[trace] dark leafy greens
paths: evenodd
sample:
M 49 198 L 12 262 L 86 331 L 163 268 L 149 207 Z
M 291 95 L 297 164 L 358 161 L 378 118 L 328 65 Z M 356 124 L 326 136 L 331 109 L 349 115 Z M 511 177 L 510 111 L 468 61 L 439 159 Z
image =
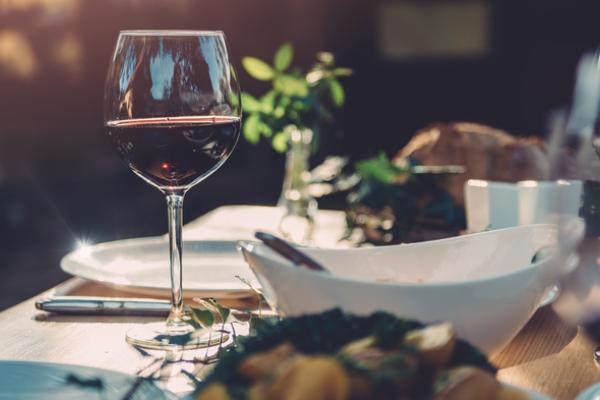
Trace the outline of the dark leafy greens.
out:
M 401 319 L 384 312 L 379 312 L 366 316 L 358 316 L 347 314 L 337 308 L 320 314 L 289 318 L 280 321 L 268 320 L 256 328 L 255 335 L 239 339 L 235 347 L 223 353 L 221 359 L 212 372 L 198 387 L 199 391 L 210 384 L 218 382 L 224 385 L 233 399 L 246 399 L 248 385 L 238 373 L 238 367 L 243 360 L 250 355 L 266 351 L 284 342 L 289 342 L 301 353 L 335 355 L 342 347 L 351 342 L 371 335 L 376 338 L 378 346 L 384 348 L 398 343 L 408 332 L 425 326 L 417 321 Z M 464 341 L 458 340 L 447 367 L 466 365 L 477 367 L 492 373 L 497 372 L 483 354 Z M 385 386 L 388 381 L 381 375 L 381 385 Z M 390 368 L 390 374 L 398 373 L 397 369 Z M 402 360 L 398 360 L 400 365 Z

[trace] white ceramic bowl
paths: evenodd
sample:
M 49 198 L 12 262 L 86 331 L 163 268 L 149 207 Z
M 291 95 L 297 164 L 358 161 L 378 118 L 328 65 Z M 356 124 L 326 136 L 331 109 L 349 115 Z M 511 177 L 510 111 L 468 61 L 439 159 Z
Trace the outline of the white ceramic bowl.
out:
M 556 244 L 556 228 L 552 225 L 531 225 L 510 228 L 421 243 L 358 249 L 301 249 L 327 267 L 331 274 L 312 271 L 296 267 L 262 244 L 241 242 L 240 247 L 246 260 L 260 281 L 266 296 L 286 315 L 297 315 L 320 312 L 335 307 L 357 314 L 368 314 L 378 310 L 389 311 L 401 317 L 412 318 L 425 322 L 447 320 L 452 322 L 459 335 L 489 354 L 498 351 L 514 337 L 535 311 L 546 293 L 554 284 L 561 269 L 557 256 L 549 255 L 534 263 L 531 259 L 538 250 Z
M 582 182 L 574 180 L 568 181 L 521 181 L 516 183 L 498 182 L 471 179 L 466 182 L 464 187 L 467 227 L 469 232 L 480 232 L 485 230 L 505 228 L 513 226 L 555 222 L 556 215 L 577 217 L 579 209 L 582 190 Z

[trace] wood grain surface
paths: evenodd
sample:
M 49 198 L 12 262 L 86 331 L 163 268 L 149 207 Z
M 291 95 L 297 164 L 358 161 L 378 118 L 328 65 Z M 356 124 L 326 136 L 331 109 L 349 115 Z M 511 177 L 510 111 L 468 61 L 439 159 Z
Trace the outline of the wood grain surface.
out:
M 146 361 L 124 341 L 125 332 L 136 324 L 158 320 L 153 318 L 70 316 L 51 315 L 34 309 L 35 300 L 54 293 L 53 289 L 20 304 L 0 314 L 0 335 L 3 339 L 3 344 L 0 348 L 0 359 L 58 362 L 105 368 L 133 374 L 143 367 Z M 565 325 L 549 306 L 538 311 L 524 328 L 504 350 L 491 359 L 499 369 L 498 377 L 504 382 L 532 389 L 560 400 L 571 400 L 584 388 L 600 380 L 600 371 L 593 360 L 594 345 L 577 329 Z M 83 295 L 129 296 L 128 294 L 99 284 L 79 281 L 71 281 L 69 293 Z M 246 306 L 244 302 L 233 306 Z M 60 293 L 66 293 L 59 287 Z

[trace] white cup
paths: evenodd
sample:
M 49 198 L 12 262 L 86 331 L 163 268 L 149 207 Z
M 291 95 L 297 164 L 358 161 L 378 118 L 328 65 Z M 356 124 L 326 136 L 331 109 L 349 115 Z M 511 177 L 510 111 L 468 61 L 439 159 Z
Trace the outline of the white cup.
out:
M 468 180 L 464 186 L 467 226 L 468 232 L 480 232 L 485 230 L 506 228 L 513 226 L 555 222 L 558 215 L 578 216 L 581 201 L 582 181 L 522 181 L 515 183 L 497 182 L 481 180 Z

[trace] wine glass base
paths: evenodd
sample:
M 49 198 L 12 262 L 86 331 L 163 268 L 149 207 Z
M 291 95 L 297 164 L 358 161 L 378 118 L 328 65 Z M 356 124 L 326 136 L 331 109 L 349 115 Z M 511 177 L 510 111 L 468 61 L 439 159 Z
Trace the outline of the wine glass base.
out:
M 196 331 L 190 325 L 189 329 L 180 329 L 175 332 L 168 330 L 166 322 L 157 322 L 137 326 L 128 331 L 126 335 L 126 341 L 133 346 L 154 350 L 184 350 L 202 348 L 218 345 L 227 342 L 231 336 L 225 332 L 211 331 Z

